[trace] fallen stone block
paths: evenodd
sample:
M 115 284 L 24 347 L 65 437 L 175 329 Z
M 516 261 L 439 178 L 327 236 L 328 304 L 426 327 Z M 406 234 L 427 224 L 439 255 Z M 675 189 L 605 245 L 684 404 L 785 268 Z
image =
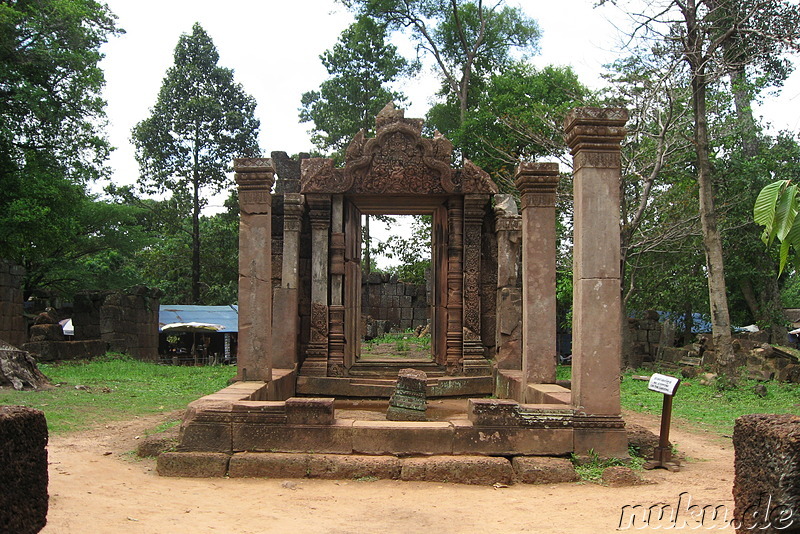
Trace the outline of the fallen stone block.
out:
M 513 458 L 512 462 L 512 466 L 516 475 L 517 481 L 528 484 L 552 484 L 574 482 L 578 481 L 580 478 L 573 465 L 567 458 L 537 457 L 518 456 Z

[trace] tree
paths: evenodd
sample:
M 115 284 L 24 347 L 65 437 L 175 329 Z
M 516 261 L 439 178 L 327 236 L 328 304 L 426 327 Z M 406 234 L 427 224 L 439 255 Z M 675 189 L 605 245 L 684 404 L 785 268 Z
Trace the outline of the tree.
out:
M 0 199 L 0 255 L 28 267 L 25 290 L 29 294 L 40 286 L 63 287 L 62 281 L 80 279 L 82 275 L 63 271 L 76 259 L 103 247 L 96 243 L 82 250 L 74 244 L 96 237 L 87 232 L 87 207 L 100 209 L 86 193 L 86 184 L 107 174 L 106 161 L 110 147 L 102 134 L 105 104 L 100 95 L 105 78 L 97 63 L 103 58 L 99 48 L 109 37 L 121 32 L 116 28 L 115 19 L 106 6 L 91 0 L 40 0 L 24 2 L 0 2 L 0 182 L 4 185 Z M 62 273 L 48 272 L 48 268 L 57 266 Z
M 414 67 L 397 53 L 396 47 L 386 42 L 386 29 L 370 17 L 359 17 L 357 21 L 344 30 L 335 46 L 322 54 L 320 58 L 330 77 L 322 83 L 318 91 L 307 92 L 302 95 L 300 115 L 301 122 L 313 122 L 312 141 L 318 149 L 341 156 L 349 142 L 359 130 L 371 131 L 377 114 L 389 102 L 402 102 L 406 100 L 402 93 L 388 89 L 388 85 L 399 77 L 411 73 Z
M 211 39 L 199 24 L 195 23 L 191 34 L 184 34 L 180 38 L 174 54 L 174 65 L 168 69 L 151 116 L 134 126 L 132 136 L 141 173 L 138 183 L 139 193 L 187 192 L 191 200 L 191 301 L 199 304 L 201 293 L 201 248 L 200 227 L 201 211 L 207 201 L 203 195 L 205 191 L 219 192 L 231 183 L 228 174 L 233 157 L 254 157 L 260 154 L 257 141 L 259 122 L 254 115 L 256 103 L 233 78 L 233 71 L 217 65 L 219 55 Z
M 534 21 L 526 17 L 520 9 L 502 5 L 502 0 L 487 6 L 480 0 L 340 0 L 348 7 L 356 11 L 360 15 L 366 15 L 382 22 L 391 30 L 409 29 L 419 50 L 431 56 L 443 81 L 442 96 L 454 98 L 458 103 L 458 125 L 463 122 L 480 83 L 509 64 L 513 58 L 512 51 L 534 52 L 539 36 L 539 29 Z
M 520 161 L 531 161 L 545 156 L 564 157 L 566 148 L 561 131 L 564 118 L 569 110 L 591 100 L 591 92 L 578 79 L 570 67 L 547 66 L 540 70 L 522 62 L 513 62 L 500 72 L 489 77 L 460 125 L 451 120 L 457 114 L 450 103 L 435 104 L 428 113 L 429 126 L 435 127 L 475 163 L 490 174 L 504 191 L 514 191 L 514 173 Z
M 718 368 L 722 371 L 732 373 L 734 364 L 725 276 L 722 237 L 718 225 L 714 194 L 708 108 L 709 89 L 731 70 L 725 52 L 734 37 L 749 45 L 738 47 L 737 62 L 742 65 L 760 66 L 766 54 L 783 53 L 789 48 L 795 48 L 798 37 L 797 30 L 779 23 L 780 17 L 789 16 L 796 21 L 797 6 L 781 0 L 672 0 L 653 6 L 650 13 L 632 14 L 637 23 L 633 33 L 657 38 L 672 50 L 674 67 L 680 62 L 687 68 L 686 75 L 690 81 L 693 123 L 692 138 L 695 153 L 694 168 L 698 185 L 699 210 L 706 262 L 713 336 Z

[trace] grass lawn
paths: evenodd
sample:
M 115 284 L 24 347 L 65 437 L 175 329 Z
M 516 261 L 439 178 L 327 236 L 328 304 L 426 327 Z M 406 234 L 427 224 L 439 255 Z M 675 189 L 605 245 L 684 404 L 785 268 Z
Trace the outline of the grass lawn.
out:
M 737 387 L 727 387 L 724 382 L 708 385 L 700 385 L 700 378 L 682 379 L 673 401 L 673 417 L 696 424 L 698 428 L 711 430 L 728 436 L 732 435 L 735 419 L 742 415 L 754 413 L 790 413 L 800 416 L 800 385 L 773 381 L 763 382 L 752 380 L 741 380 Z M 631 377 L 637 375 L 649 376 L 651 372 L 647 371 L 625 372 L 621 384 L 621 400 L 623 408 L 645 413 L 660 414 L 664 395 L 648 390 L 648 381 L 636 380 Z M 754 387 L 760 382 L 766 387 L 766 396 L 760 398 L 754 391 Z
M 96 360 L 39 365 L 40 369 L 58 387 L 42 392 L 20 392 L 0 388 L 0 405 L 25 405 L 45 411 L 50 432 L 54 434 L 84 429 L 96 423 L 182 409 L 191 401 L 225 387 L 237 370 L 232 366 L 212 366 L 194 367 L 161 365 L 137 361 L 124 356 L 110 355 Z M 726 388 L 719 385 L 701 385 L 699 379 L 683 379 L 673 402 L 673 418 L 689 422 L 701 428 L 728 435 L 732 433 L 734 421 L 738 416 L 750 413 L 791 413 L 800 415 L 800 385 L 765 382 L 767 393 L 763 399 L 753 392 L 756 381 L 744 380 L 735 388 Z M 625 372 L 621 384 L 621 401 L 624 409 L 660 415 L 664 395 L 648 390 L 646 381 L 632 379 L 633 375 L 650 375 L 647 371 Z M 419 341 L 412 339 L 392 338 L 383 340 L 387 344 L 402 344 L 402 349 L 414 349 Z M 567 366 L 559 366 L 558 379 L 569 379 L 571 369 Z
M 40 364 L 39 368 L 57 387 L 50 390 L 37 392 L 0 389 L 0 405 L 24 405 L 44 411 L 51 434 L 80 430 L 97 423 L 185 408 L 188 403 L 200 397 L 225 387 L 229 379 L 235 375 L 236 366 L 212 366 L 198 367 L 170 366 L 138 361 L 125 356 L 108 355 L 91 361 L 67 362 L 56 364 Z

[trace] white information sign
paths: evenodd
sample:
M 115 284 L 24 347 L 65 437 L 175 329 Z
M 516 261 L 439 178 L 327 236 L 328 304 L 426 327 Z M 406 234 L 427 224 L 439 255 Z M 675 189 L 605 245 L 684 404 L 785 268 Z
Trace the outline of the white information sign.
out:
M 648 389 L 668 395 L 673 396 L 680 382 L 680 379 L 666 375 L 655 373 L 651 376 L 648 386 Z

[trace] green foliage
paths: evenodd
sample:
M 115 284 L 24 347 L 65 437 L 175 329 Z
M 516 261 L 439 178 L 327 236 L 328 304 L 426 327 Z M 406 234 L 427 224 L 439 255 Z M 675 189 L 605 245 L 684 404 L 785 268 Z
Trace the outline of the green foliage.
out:
M 235 368 L 230 366 L 186 367 L 161 365 L 134 360 L 125 356 L 109 354 L 105 357 L 93 360 L 55 364 L 43 364 L 38 367 L 51 381 L 59 386 L 49 390 L 36 392 L 0 390 L 0 405 L 22 405 L 44 410 L 50 433 L 56 434 L 84 429 L 96 424 L 150 414 L 167 412 L 184 408 L 189 402 L 223 388 L 235 373 Z M 87 389 L 75 389 L 80 385 Z
M 98 287 L 119 282 L 120 270 L 109 276 L 115 264 L 126 255 L 121 231 L 131 220 L 132 214 L 124 208 L 98 202 L 86 193 L 86 184 L 107 174 L 106 161 L 110 148 L 102 133 L 105 103 L 100 96 L 105 79 L 98 64 L 102 57 L 100 49 L 108 37 L 119 33 L 113 16 L 105 5 L 89 0 L 42 0 L 33 2 L 0 2 L 0 182 L 4 186 L 0 199 L 0 256 L 24 266 L 28 272 L 24 285 L 26 296 L 43 289 L 72 290 L 78 284 L 96 283 Z
M 201 235 L 200 213 L 207 202 L 205 194 L 218 192 L 231 185 L 229 173 L 233 157 L 254 157 L 260 154 L 257 142 L 259 122 L 254 115 L 256 103 L 233 78 L 233 71 L 217 65 L 219 56 L 213 42 L 197 22 L 190 33 L 182 35 L 175 50 L 174 63 L 168 70 L 150 117 L 137 124 L 132 133 L 141 175 L 137 185 L 140 194 L 158 194 L 169 192 L 177 199 L 189 199 L 191 208 L 191 303 L 201 303 Z
M 320 85 L 319 90 L 304 93 L 301 100 L 300 121 L 314 123 L 311 140 L 321 152 L 332 152 L 341 159 L 347 145 L 359 130 L 369 131 L 373 130 L 375 116 L 389 102 L 403 103 L 405 99 L 402 93 L 389 90 L 388 85 L 399 77 L 411 73 L 414 67 L 397 54 L 396 47 L 386 42 L 386 29 L 370 17 L 361 17 L 344 31 L 333 48 L 319 56 L 330 77 Z
M 641 470 L 645 460 L 638 456 L 631 450 L 631 459 L 607 458 L 600 458 L 597 453 L 591 450 L 588 458 L 582 458 L 572 454 L 570 458 L 574 466 L 576 472 L 582 481 L 598 483 L 602 481 L 602 475 L 604 470 L 609 467 L 620 466 L 625 466 Z
M 400 264 L 386 268 L 382 270 L 391 274 L 396 274 L 401 281 L 423 285 L 426 281 L 425 274 L 431 267 L 431 243 L 432 217 L 428 215 L 416 215 L 411 217 L 411 236 L 407 237 L 393 232 L 385 241 L 380 242 L 375 240 L 371 241 L 371 257 L 379 254 L 391 259 L 399 260 Z M 392 226 L 397 224 L 397 219 L 390 216 L 381 218 L 387 227 L 387 231 L 391 230 Z
M 394 31 L 408 30 L 417 45 L 417 50 L 427 54 L 435 64 L 442 81 L 442 95 L 458 102 L 458 124 L 462 123 L 466 112 L 472 105 L 470 100 L 480 92 L 482 83 L 492 74 L 499 72 L 511 62 L 515 52 L 530 53 L 535 51 L 539 36 L 538 26 L 519 9 L 503 5 L 503 1 L 487 5 L 480 1 L 467 0 L 340 0 L 360 15 L 374 18 Z
M 433 106 L 428 113 L 427 127 L 439 130 L 458 147 L 463 155 L 488 172 L 504 191 L 514 191 L 513 180 L 515 170 L 520 161 L 530 161 L 547 156 L 561 157 L 565 150 L 561 127 L 568 110 L 591 102 L 591 94 L 569 67 L 548 66 L 538 70 L 525 63 L 515 61 L 489 77 L 474 96 L 462 122 L 458 120 L 459 115 L 458 102 L 451 99 Z

